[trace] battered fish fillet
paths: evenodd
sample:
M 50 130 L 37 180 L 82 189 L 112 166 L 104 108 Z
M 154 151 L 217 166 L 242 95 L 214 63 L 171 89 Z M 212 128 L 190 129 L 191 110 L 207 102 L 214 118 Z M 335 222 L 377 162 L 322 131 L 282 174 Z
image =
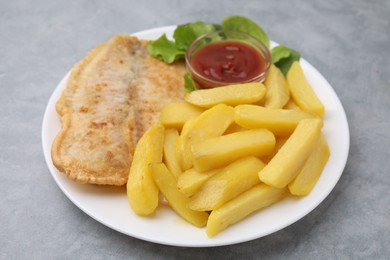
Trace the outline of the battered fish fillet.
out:
M 56 105 L 56 109 L 60 116 L 62 127 L 53 144 L 51 153 L 54 165 L 62 172 L 75 181 L 82 183 L 117 185 L 122 185 L 126 183 L 134 149 L 138 140 L 149 127 L 158 121 L 159 113 L 164 105 L 170 102 L 183 101 L 183 76 L 185 72 L 183 63 L 168 65 L 150 56 L 146 48 L 147 42 L 130 36 L 117 35 L 104 44 L 99 45 L 88 54 L 82 61 L 73 68 L 66 87 Z

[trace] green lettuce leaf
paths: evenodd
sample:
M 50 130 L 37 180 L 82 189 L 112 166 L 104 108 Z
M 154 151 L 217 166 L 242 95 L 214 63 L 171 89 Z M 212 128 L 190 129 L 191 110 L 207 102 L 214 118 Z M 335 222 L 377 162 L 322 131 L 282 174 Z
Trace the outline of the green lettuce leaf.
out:
M 184 59 L 187 48 L 196 38 L 205 33 L 215 30 L 233 30 L 247 33 L 261 40 L 265 45 L 269 47 L 270 41 L 266 33 L 261 27 L 251 20 L 242 16 L 229 16 L 222 20 L 221 24 L 212 24 L 199 21 L 178 26 L 174 32 L 172 41 L 167 38 L 165 34 L 155 41 L 149 41 L 147 48 L 149 52 L 152 56 L 161 60 L 169 64 L 180 59 Z M 288 47 L 280 45 L 271 50 L 272 61 L 282 72 L 286 76 L 291 66 L 294 61 L 299 61 L 300 57 L 300 53 Z M 184 75 L 185 85 L 185 91 L 190 92 L 196 89 L 196 85 L 189 73 Z
M 221 26 L 223 30 L 233 30 L 247 33 L 257 38 L 263 42 L 267 47 L 269 47 L 270 41 L 267 35 L 263 29 L 257 24 L 251 20 L 245 17 L 241 16 L 231 16 L 224 18 L 222 21 Z
M 282 45 L 281 45 L 274 47 L 271 51 L 272 63 L 276 63 L 280 61 L 282 59 L 287 58 L 291 55 L 290 50 L 290 49 Z
M 280 69 L 282 73 L 286 76 L 291 66 L 294 61 L 299 61 L 301 57 L 299 52 L 295 50 L 282 45 L 278 45 L 280 46 L 274 47 L 271 51 L 272 61 L 274 65 Z
M 190 73 L 186 73 L 184 76 L 184 87 L 186 92 L 188 93 L 193 91 L 197 89 L 195 82 L 194 82 Z
M 199 21 L 198 22 L 190 23 L 183 25 L 177 27 L 173 35 L 173 37 L 175 40 L 176 47 L 181 50 L 185 51 L 190 44 L 198 37 L 201 35 L 211 31 L 216 30 L 216 25 L 206 23 Z
M 184 25 L 178 26 L 175 30 L 173 35 L 174 41 L 169 40 L 165 34 L 158 39 L 154 41 L 150 41 L 147 46 L 150 54 L 154 57 L 160 59 L 169 64 L 177 60 L 184 58 L 187 48 L 191 42 L 201 35 L 208 32 L 216 29 L 217 28 L 214 24 L 209 24 L 199 21 L 200 22 L 189 23 Z
M 154 41 L 150 41 L 147 46 L 148 52 L 154 57 L 160 59 L 169 64 L 174 62 L 174 61 L 185 57 L 185 50 L 180 49 L 176 46 L 175 42 L 168 40 L 165 34 L 163 34 L 160 38 Z

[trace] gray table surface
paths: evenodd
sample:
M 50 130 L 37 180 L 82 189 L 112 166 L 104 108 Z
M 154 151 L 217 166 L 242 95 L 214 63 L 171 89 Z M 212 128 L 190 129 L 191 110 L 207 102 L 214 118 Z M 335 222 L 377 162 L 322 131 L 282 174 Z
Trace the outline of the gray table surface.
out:
M 268 1 L 177 1 L 124 0 L 110 1 L 54 1 L 0 0 L 0 192 L 0 259 L 47 259 L 56 258 L 109 259 L 123 258 L 134 259 L 233 258 L 246 259 L 390 259 L 390 254 L 390 90 L 390 0 L 367 1 L 362 0 Z M 272 40 L 295 48 L 328 79 L 342 102 L 349 120 L 351 140 L 349 158 L 342 177 L 333 191 L 315 210 L 294 224 L 278 232 L 246 243 L 213 248 L 181 248 L 156 244 L 123 235 L 97 222 L 72 204 L 55 183 L 45 163 L 41 142 L 41 127 L 45 107 L 54 89 L 65 73 L 95 45 L 119 33 L 130 33 L 151 28 L 200 20 L 218 23 L 224 16 L 238 14 L 249 17 L 263 26 Z

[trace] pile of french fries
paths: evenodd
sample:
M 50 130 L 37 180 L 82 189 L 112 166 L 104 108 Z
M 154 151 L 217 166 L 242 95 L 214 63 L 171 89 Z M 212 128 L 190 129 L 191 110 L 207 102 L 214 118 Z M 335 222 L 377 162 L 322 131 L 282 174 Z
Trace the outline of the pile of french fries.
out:
M 190 223 L 198 227 L 206 226 L 207 236 L 212 237 L 229 226 L 243 219 L 250 214 L 274 203 L 289 195 L 302 196 L 307 194 L 312 190 L 329 158 L 329 150 L 322 132 L 324 107 L 307 81 L 299 63 L 295 61 L 285 78 L 278 68 L 272 66 L 264 83 L 250 83 L 233 85 L 211 89 L 196 90 L 185 95 L 185 103 L 172 103 L 165 106 L 160 114 L 160 122 L 149 129 L 138 143 L 135 151 L 127 185 L 128 198 L 133 211 L 140 216 L 147 216 L 154 213 L 159 203 L 159 193 L 162 193 L 173 210 Z

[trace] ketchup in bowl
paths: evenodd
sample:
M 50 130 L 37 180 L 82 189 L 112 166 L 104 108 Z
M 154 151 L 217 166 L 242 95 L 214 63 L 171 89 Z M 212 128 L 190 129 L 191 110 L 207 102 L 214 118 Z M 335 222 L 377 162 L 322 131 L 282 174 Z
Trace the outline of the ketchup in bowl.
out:
M 263 82 L 271 62 L 269 50 L 262 42 L 247 34 L 234 31 L 216 31 L 205 34 L 194 41 L 187 50 L 186 59 L 186 65 L 194 80 L 199 88 L 212 88 L 232 84 L 252 82 Z

